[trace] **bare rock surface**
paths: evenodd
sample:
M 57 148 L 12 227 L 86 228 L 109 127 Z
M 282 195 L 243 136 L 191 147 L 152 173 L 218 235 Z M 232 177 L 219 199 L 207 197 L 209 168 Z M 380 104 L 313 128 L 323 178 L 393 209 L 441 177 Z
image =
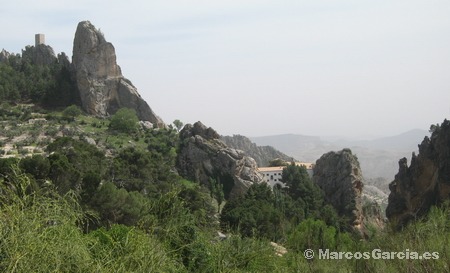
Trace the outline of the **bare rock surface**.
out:
M 409 167 L 406 157 L 399 160 L 399 170 L 395 177 L 394 181 L 389 185 L 390 192 L 386 214 L 389 220 L 398 228 L 403 226 L 410 221 L 418 218 L 426 214 L 432 205 L 437 205 L 445 201 L 450 199 L 450 121 L 444 120 L 443 124 L 432 126 L 432 133 L 431 137 L 425 137 L 419 147 L 419 155 L 412 154 L 411 162 Z
M 258 183 L 262 182 L 262 176 L 257 170 L 257 166 L 256 161 L 252 158 L 247 156 L 240 150 L 229 148 L 225 143 L 220 140 L 220 135 L 213 129 L 204 125 L 200 122 L 196 122 L 194 125 L 188 124 L 181 130 L 180 135 L 181 146 L 177 160 L 177 169 L 182 176 L 208 186 L 209 178 L 218 179 L 223 185 L 226 198 L 233 196 L 244 194 L 249 187 L 254 183 Z
M 72 59 L 75 76 L 83 108 L 87 113 L 99 116 L 108 116 L 113 114 L 119 109 L 124 107 L 134 109 L 140 120 L 149 121 L 157 127 L 165 127 L 163 121 L 154 113 L 146 102 L 142 99 L 135 86 L 127 79 L 122 75 L 121 70 L 116 61 L 115 47 L 110 43 L 106 41 L 103 34 L 88 21 L 82 21 L 78 25 L 75 35 L 73 49 L 73 55 Z
M 259 167 L 268 166 L 271 161 L 275 159 L 281 159 L 288 162 L 295 161 L 292 157 L 290 157 L 270 146 L 259 146 L 254 143 L 248 138 L 244 136 L 240 135 L 235 135 L 231 136 L 221 136 L 221 140 L 230 147 L 244 151 L 248 155 L 255 159 Z
M 350 226 L 356 230 L 362 232 L 364 228 L 363 223 L 362 201 L 361 197 L 363 188 L 363 178 L 359 162 L 356 156 L 352 154 L 351 149 L 344 149 L 338 152 L 328 152 L 316 161 L 313 178 L 314 182 L 325 192 L 325 200 L 335 208 L 339 216 L 345 218 Z
M 7 61 L 11 55 L 11 53 L 10 53 L 4 49 L 2 49 L 2 51 L 0 53 L 0 63 L 4 63 L 7 62 Z

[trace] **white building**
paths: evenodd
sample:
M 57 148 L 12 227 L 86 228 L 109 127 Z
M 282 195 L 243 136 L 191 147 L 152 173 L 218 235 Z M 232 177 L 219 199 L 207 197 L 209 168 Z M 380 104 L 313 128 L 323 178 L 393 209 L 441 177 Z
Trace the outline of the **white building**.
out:
M 277 184 L 281 185 L 279 186 L 284 186 L 284 184 L 282 181 L 282 175 L 283 169 L 286 167 L 282 166 L 280 167 L 266 167 L 258 168 L 258 171 L 263 174 L 264 178 L 262 179 L 272 188 Z
M 264 176 L 263 180 L 273 188 L 277 183 L 281 186 L 285 186 L 282 180 L 282 173 L 285 166 L 279 166 L 277 167 L 264 167 L 258 168 L 258 171 Z M 295 165 L 300 166 L 305 166 L 308 173 L 311 178 L 312 178 L 313 174 L 313 168 L 315 164 L 311 163 L 299 162 L 295 162 Z

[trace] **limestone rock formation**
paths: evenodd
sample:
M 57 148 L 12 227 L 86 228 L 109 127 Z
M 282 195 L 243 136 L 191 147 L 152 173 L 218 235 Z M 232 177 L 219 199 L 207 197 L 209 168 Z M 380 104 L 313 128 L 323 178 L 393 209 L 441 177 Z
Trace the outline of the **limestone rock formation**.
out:
M 355 230 L 363 232 L 363 222 L 362 203 L 361 196 L 363 188 L 363 177 L 357 157 L 353 155 L 350 149 L 343 149 L 342 151 L 336 152 L 329 152 L 325 154 L 317 160 L 314 170 L 313 180 L 325 192 L 325 200 L 335 208 L 339 216 L 344 217 Z
M 57 57 L 55 55 L 54 51 L 51 46 L 50 46 L 43 44 L 38 44 L 40 45 L 32 46 L 27 46 L 24 51 L 23 49 L 22 52 L 22 58 L 25 60 L 29 60 L 31 63 L 39 65 L 49 65 L 58 61 Z
M 398 228 L 400 228 L 410 221 L 426 214 L 432 205 L 437 205 L 446 200 L 450 200 L 450 121 L 446 120 L 440 125 L 433 125 L 431 138 L 425 137 L 419 147 L 419 154 L 416 156 L 413 152 L 410 166 L 408 167 L 406 157 L 399 160 L 399 170 L 395 177 L 394 181 L 389 184 L 390 192 L 386 214 L 389 220 Z
M 7 51 L 5 49 L 1 49 L 3 50 L 0 53 L 0 63 L 8 62 L 7 61 L 8 59 L 11 54 Z
M 264 166 L 268 166 L 270 161 L 278 158 L 289 162 L 292 161 L 296 161 L 291 157 L 290 157 L 270 146 L 259 146 L 254 143 L 248 138 L 244 136 L 240 135 L 234 135 L 232 136 L 222 136 L 221 139 L 227 146 L 244 151 L 246 154 L 254 159 L 260 167 Z
M 117 110 L 124 107 L 131 108 L 135 110 L 140 120 L 151 122 L 156 127 L 165 127 L 163 121 L 154 113 L 146 102 L 141 97 L 137 90 L 129 80 L 122 76 L 120 68 L 116 62 L 116 56 L 114 46 L 110 43 L 106 41 L 102 33 L 98 30 L 88 21 L 83 21 L 78 24 L 74 40 L 73 55 L 72 60 L 77 84 L 80 94 L 83 109 L 88 113 L 99 116 L 106 116 L 114 114 Z
M 236 196 L 245 193 L 248 188 L 254 183 L 258 183 L 262 182 L 262 176 L 257 170 L 257 165 L 254 159 L 245 155 L 242 151 L 230 148 L 220 140 L 219 134 L 213 128 L 208 128 L 200 122 L 196 122 L 194 125 L 188 124 L 181 130 L 180 135 L 181 145 L 177 160 L 177 169 L 182 176 L 201 183 L 208 186 L 210 177 L 219 180 L 223 184 L 225 197 Z

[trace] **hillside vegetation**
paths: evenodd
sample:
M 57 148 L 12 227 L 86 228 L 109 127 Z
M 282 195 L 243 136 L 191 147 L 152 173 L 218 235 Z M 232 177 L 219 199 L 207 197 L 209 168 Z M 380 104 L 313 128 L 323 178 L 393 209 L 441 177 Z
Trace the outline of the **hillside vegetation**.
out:
M 177 154 L 178 134 L 176 129 L 111 128 L 110 123 L 113 119 L 99 119 L 81 114 L 76 116 L 69 115 L 70 111 L 48 112 L 36 106 L 2 104 L 2 148 L 7 154 L 0 161 L 1 186 L 0 271 L 6 272 L 264 272 L 337 272 L 381 272 L 445 272 L 450 267 L 448 263 L 450 222 L 448 206 L 433 210 L 426 218 L 409 226 L 400 232 L 372 230 L 365 241 L 348 231 L 331 206 L 324 204 L 323 194 L 309 179 L 302 167 L 290 166 L 283 173 L 283 179 L 291 185 L 290 189 L 277 188 L 272 191 L 264 184 L 252 186 L 245 196 L 227 201 L 218 218 L 216 214 L 217 202 L 210 189 L 178 176 L 174 164 Z M 396 251 L 439 252 L 441 259 L 419 260 L 391 260 L 371 259 L 335 260 L 305 259 L 302 252 L 308 248 L 315 250 L 328 248 L 332 251 Z M 230 236 L 223 240 L 216 235 L 219 229 Z M 272 246 L 269 242 L 276 242 L 287 249 Z

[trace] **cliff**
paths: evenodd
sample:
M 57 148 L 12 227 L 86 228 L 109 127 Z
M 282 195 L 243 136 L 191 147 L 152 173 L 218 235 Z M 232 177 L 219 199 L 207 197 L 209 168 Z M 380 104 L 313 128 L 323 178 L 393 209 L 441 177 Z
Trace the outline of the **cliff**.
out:
M 209 178 L 218 179 L 223 185 L 225 197 L 227 198 L 245 193 L 248 188 L 254 183 L 258 183 L 262 182 L 262 176 L 257 170 L 257 165 L 254 159 L 245 155 L 242 151 L 230 148 L 226 144 L 220 140 L 219 134 L 212 128 L 208 128 L 200 122 L 196 122 L 194 125 L 188 124 L 180 131 L 180 140 L 181 144 L 177 160 L 177 168 L 181 176 L 203 184 L 208 186 Z
M 419 152 L 417 157 L 413 152 L 410 166 L 408 166 L 406 157 L 399 160 L 399 170 L 395 177 L 394 181 L 389 184 L 390 192 L 386 214 L 389 220 L 395 227 L 400 228 L 410 221 L 418 218 L 426 214 L 429 210 L 431 206 L 440 204 L 446 200 L 450 199 L 450 123 L 447 119 L 440 125 L 434 125 L 431 129 L 432 133 L 431 137 L 425 137 L 419 147 Z
M 287 161 L 294 161 L 294 159 L 281 152 L 270 146 L 259 146 L 254 143 L 248 138 L 244 136 L 240 135 L 235 135 L 231 136 L 222 136 L 221 139 L 227 146 L 244 151 L 246 154 L 254 159 L 260 167 L 264 166 L 268 166 L 270 161 L 278 158 Z
M 79 22 L 75 35 L 73 49 L 72 65 L 81 99 L 82 107 L 87 113 L 98 116 L 108 116 L 113 114 L 119 109 L 124 107 L 134 109 L 140 120 L 151 122 L 155 127 L 165 127 L 163 121 L 154 113 L 146 102 L 142 99 L 135 86 L 127 79 L 122 75 L 120 67 L 116 64 L 116 56 L 114 46 L 110 43 L 106 41 L 102 33 L 98 30 L 88 21 Z

